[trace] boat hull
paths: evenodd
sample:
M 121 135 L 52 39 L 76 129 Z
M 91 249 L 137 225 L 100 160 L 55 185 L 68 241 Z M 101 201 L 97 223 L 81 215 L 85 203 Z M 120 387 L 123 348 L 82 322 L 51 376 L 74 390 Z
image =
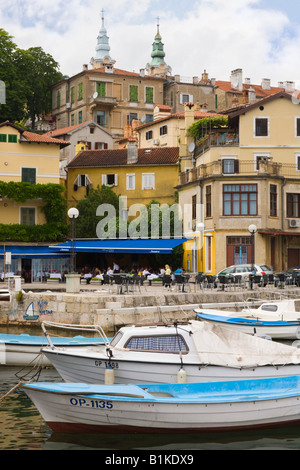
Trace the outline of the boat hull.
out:
M 49 367 L 53 365 L 42 352 L 42 348 L 48 345 L 47 338 L 42 336 L 20 335 L 0 334 L 0 365 L 13 366 L 29 366 L 38 365 L 44 367 Z M 75 347 L 78 348 L 81 344 L 83 348 L 91 344 L 103 344 L 102 340 L 98 338 L 89 338 L 77 337 L 71 338 L 56 337 L 51 339 L 56 345 L 64 347 L 69 350 Z
M 292 340 L 300 339 L 300 322 L 280 322 L 282 321 L 275 322 L 246 319 L 247 318 L 233 318 L 225 315 L 215 315 L 203 313 L 204 314 L 198 313 L 197 317 L 202 320 L 227 328 L 233 329 L 240 332 L 253 335 L 254 334 L 262 336 L 268 336 L 273 339 Z
M 114 382 L 119 384 L 138 383 L 136 384 L 147 383 L 175 383 L 179 380 L 177 375 L 180 373 L 181 365 L 179 357 L 175 362 L 174 357 L 170 358 L 165 357 L 163 362 L 159 362 L 152 354 L 147 360 L 143 360 L 137 356 L 129 360 L 116 358 L 109 361 L 106 355 L 97 354 L 81 355 L 79 350 L 74 353 L 65 353 L 64 351 L 44 349 L 44 354 L 53 365 L 61 376 L 67 382 L 84 382 L 90 384 L 104 384 L 107 380 L 107 371 L 113 370 Z M 185 379 L 187 383 L 241 380 L 241 379 L 282 377 L 290 375 L 296 375 L 300 374 L 300 364 L 295 364 L 280 366 L 269 365 L 247 368 L 224 367 L 222 366 L 201 364 L 198 362 L 187 362 L 184 358 L 183 363 L 183 369 L 185 373 Z
M 299 390 L 290 397 L 287 385 L 287 396 L 279 392 L 271 394 L 266 398 L 267 393 L 255 388 L 252 380 L 249 389 L 244 391 L 244 395 L 239 395 L 239 384 L 233 384 L 237 391 L 236 395 L 222 397 L 222 388 L 218 393 L 219 382 L 216 388 L 212 386 L 212 397 L 193 397 L 193 392 L 189 392 L 185 384 L 180 384 L 185 393 L 183 398 L 172 397 L 167 393 L 162 392 L 159 398 L 135 395 L 114 393 L 111 387 L 109 393 L 103 392 L 90 394 L 77 392 L 64 392 L 60 393 L 58 389 L 53 392 L 48 390 L 30 388 L 25 386 L 25 391 L 37 408 L 46 422 L 54 432 L 115 432 L 172 433 L 247 429 L 300 423 L 300 409 Z M 201 389 L 201 385 L 206 389 L 206 396 L 209 384 L 195 384 Z M 76 389 L 81 384 L 74 384 Z

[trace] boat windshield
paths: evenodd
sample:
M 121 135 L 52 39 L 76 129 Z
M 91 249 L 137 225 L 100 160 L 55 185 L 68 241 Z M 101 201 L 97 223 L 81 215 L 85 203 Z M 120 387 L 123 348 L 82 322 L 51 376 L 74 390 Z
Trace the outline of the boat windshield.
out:
M 119 331 L 118 331 L 111 341 L 110 344 L 110 346 L 114 347 L 119 342 L 123 335 L 123 333 Z
M 278 310 L 278 306 L 277 305 L 267 304 L 261 306 L 261 310 L 269 311 L 274 312 L 276 312 Z
M 161 335 L 139 336 L 133 336 L 129 339 L 125 345 L 125 348 L 135 350 L 154 352 L 183 353 L 188 353 L 188 347 L 181 335 L 175 334 L 173 335 Z

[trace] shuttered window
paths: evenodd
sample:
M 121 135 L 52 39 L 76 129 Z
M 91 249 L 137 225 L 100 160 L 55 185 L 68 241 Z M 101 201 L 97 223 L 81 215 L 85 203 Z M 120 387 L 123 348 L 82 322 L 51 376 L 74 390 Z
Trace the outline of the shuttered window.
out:
M 146 100 L 145 98 L 146 103 L 153 103 L 154 101 L 154 91 L 152 87 L 146 87 Z
M 130 85 L 130 87 L 129 92 L 130 90 L 129 97 L 129 101 L 132 102 L 137 102 L 138 100 L 138 86 L 136 85 Z
M 98 95 L 103 97 L 106 96 L 106 83 L 104 82 L 97 82 L 96 89 L 96 90 L 98 94 Z

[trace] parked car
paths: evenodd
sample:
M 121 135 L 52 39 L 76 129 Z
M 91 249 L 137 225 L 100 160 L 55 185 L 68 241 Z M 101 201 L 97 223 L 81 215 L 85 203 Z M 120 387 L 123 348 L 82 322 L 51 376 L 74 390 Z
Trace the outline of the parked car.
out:
M 233 265 L 224 269 L 218 273 L 217 273 L 216 277 L 225 276 L 238 276 L 240 275 L 247 280 L 249 279 L 249 276 L 252 272 L 252 264 L 243 264 L 239 265 Z M 268 276 L 272 276 L 273 275 L 273 271 L 267 266 L 262 264 L 254 264 L 254 272 L 255 276 L 263 276 L 267 275 Z M 265 283 L 266 285 L 267 281 L 267 279 Z
M 300 285 L 300 268 L 298 265 L 297 267 L 291 268 L 287 270 L 284 270 L 275 274 L 274 277 L 274 284 L 276 285 L 280 285 L 278 284 L 283 283 L 289 285 L 295 285 L 299 287 Z

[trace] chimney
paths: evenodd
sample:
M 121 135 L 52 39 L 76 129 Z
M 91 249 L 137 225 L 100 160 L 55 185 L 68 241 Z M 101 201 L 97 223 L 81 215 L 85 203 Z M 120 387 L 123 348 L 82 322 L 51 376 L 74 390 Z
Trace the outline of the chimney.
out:
M 287 93 L 293 93 L 295 90 L 295 82 L 290 81 L 286 81 L 285 83 L 284 81 L 284 88 Z
M 145 69 L 141 68 L 140 71 L 140 75 L 141 77 L 145 77 Z
M 231 77 L 230 79 L 231 83 L 231 87 L 234 89 L 241 91 L 243 90 L 243 74 L 242 69 L 236 69 L 231 72 Z
M 280 88 L 284 88 L 284 83 L 285 82 L 281 81 L 279 82 L 278 83 L 278 87 Z
M 248 91 L 248 99 L 249 103 L 257 101 L 256 100 L 256 92 L 255 90 L 251 85 Z
M 194 104 L 192 103 L 185 103 L 185 129 L 188 129 L 194 122 L 195 121 L 194 116 Z
M 269 79 L 264 78 L 263 80 L 262 78 L 262 82 L 261 85 L 262 89 L 266 90 L 270 90 L 271 88 L 271 80 Z
M 128 140 L 127 155 L 127 163 L 129 164 L 133 164 L 137 163 L 138 159 L 138 148 L 136 139 L 130 139 Z
M 88 69 L 88 64 L 83 64 L 83 71 L 87 71 Z
M 154 109 L 154 120 L 155 120 L 171 116 L 171 107 L 170 107 L 166 105 L 157 105 Z
M 250 86 L 251 84 L 251 79 L 249 78 L 245 78 L 245 84 Z

